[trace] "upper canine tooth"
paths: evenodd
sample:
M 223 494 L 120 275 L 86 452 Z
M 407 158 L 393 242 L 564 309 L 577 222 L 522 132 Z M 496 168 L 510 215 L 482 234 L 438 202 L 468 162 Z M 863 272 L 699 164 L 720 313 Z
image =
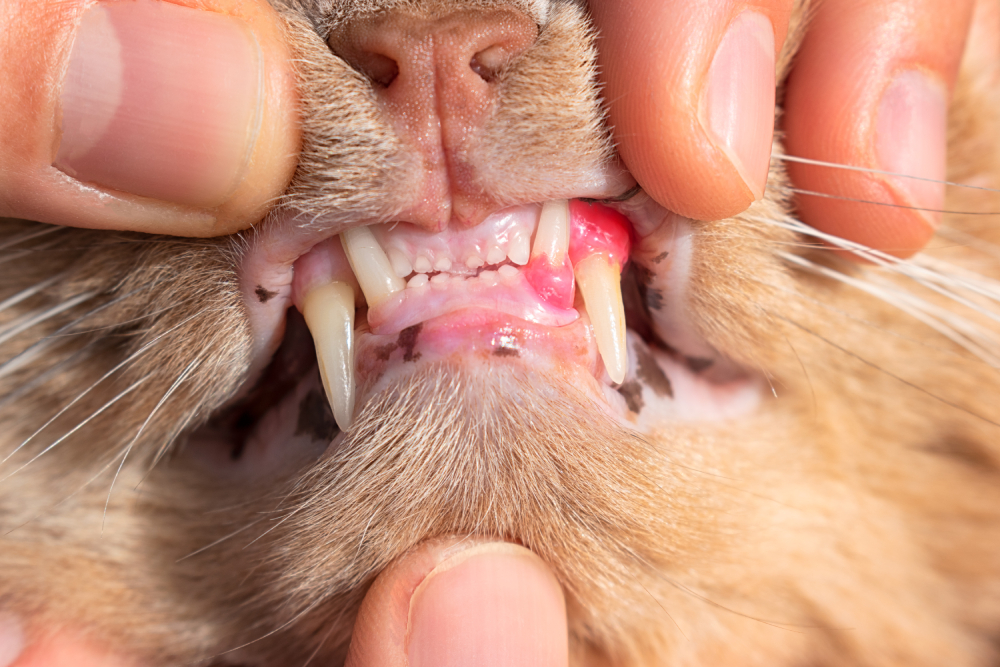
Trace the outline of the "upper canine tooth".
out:
M 340 237 L 350 264 L 358 280 L 369 306 L 374 306 L 389 296 L 405 288 L 405 283 L 395 272 L 386 254 L 368 227 L 357 227 L 341 233 Z
M 302 307 L 303 316 L 314 340 L 321 379 L 336 422 L 341 431 L 346 431 L 351 425 L 355 400 L 354 366 L 353 361 L 355 304 L 353 286 L 343 282 L 332 282 L 315 288 L 306 294 Z
M 608 373 L 614 383 L 620 383 L 624 380 L 627 369 L 626 327 L 621 285 L 621 267 L 603 254 L 593 254 L 578 261 L 574 267 L 574 273 L 595 333 L 598 349 Z
M 570 235 L 570 213 L 568 200 L 553 200 L 543 203 L 533 245 L 531 249 L 531 259 L 546 254 L 551 265 L 561 265 L 568 250 Z

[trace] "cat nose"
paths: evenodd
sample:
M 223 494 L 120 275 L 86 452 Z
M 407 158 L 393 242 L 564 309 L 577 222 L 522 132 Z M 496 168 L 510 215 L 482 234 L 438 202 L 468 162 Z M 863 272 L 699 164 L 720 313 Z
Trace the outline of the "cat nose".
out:
M 504 76 L 538 37 L 538 25 L 528 15 L 516 10 L 503 8 L 490 10 L 461 10 L 441 15 L 424 16 L 390 11 L 334 29 L 328 41 L 331 50 L 370 80 L 379 105 L 400 138 L 408 159 L 416 158 L 425 173 L 420 203 L 407 212 L 407 220 L 435 232 L 451 224 L 474 226 L 495 209 L 475 180 L 476 167 L 465 163 L 466 148 L 479 137 L 497 107 L 503 87 Z

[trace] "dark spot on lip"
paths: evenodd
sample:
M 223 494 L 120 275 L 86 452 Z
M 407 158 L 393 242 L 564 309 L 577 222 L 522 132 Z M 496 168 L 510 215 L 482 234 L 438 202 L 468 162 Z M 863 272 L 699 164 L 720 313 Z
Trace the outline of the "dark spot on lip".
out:
M 258 285 L 255 290 L 255 293 L 261 303 L 266 303 L 270 300 L 278 295 L 278 292 L 268 290 L 261 285 Z
M 673 397 L 672 385 L 668 377 L 656 361 L 651 352 L 644 346 L 638 345 L 634 347 L 637 363 L 637 376 L 660 397 Z
M 620 385 L 616 390 L 621 394 L 625 400 L 629 410 L 635 413 L 640 413 L 644 406 L 644 401 L 642 397 L 642 387 L 636 380 L 629 380 Z
M 1000 466 L 988 447 L 972 439 L 960 435 L 958 436 L 945 436 L 927 445 L 923 449 L 929 453 L 945 457 L 972 468 L 995 474 Z
M 312 389 L 299 404 L 299 412 L 295 435 L 308 435 L 315 440 L 328 442 L 333 440 L 339 431 L 329 405 L 323 393 L 317 389 Z
M 398 345 L 395 343 L 391 343 L 379 346 L 375 350 L 375 354 L 376 358 L 382 361 L 387 361 L 390 357 L 393 351 L 397 349 Z
M 414 348 L 416 344 L 418 336 L 422 328 L 422 323 L 418 323 L 399 332 L 396 345 L 404 351 L 403 358 L 404 362 L 414 362 L 420 359 L 421 353 L 414 353 Z
M 697 374 L 702 372 L 712 366 L 714 363 L 714 359 L 695 357 L 684 357 L 685 363 L 692 372 Z
M 519 357 L 520 353 L 517 349 L 505 346 L 499 346 L 493 350 L 493 356 L 504 357 Z
M 653 264 L 654 263 L 659 263 L 666 259 L 669 255 L 669 251 L 665 251 L 652 259 Z

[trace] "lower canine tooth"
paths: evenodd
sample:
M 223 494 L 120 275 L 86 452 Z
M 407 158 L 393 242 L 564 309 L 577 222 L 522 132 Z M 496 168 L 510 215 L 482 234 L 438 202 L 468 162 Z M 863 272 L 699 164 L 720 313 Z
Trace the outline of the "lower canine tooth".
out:
M 341 282 L 332 282 L 313 289 L 305 296 L 302 312 L 314 340 L 322 383 L 338 427 L 345 432 L 351 425 L 355 400 L 355 391 L 353 353 L 355 304 L 353 288 L 349 284 Z
M 395 272 L 386 254 L 368 227 L 359 227 L 341 232 L 340 237 L 350 264 L 358 280 L 369 306 L 374 306 L 393 294 L 405 288 L 405 283 Z
M 621 288 L 620 267 L 601 254 L 594 254 L 579 260 L 574 267 L 574 274 L 594 330 L 598 348 L 608 373 L 614 383 L 620 383 L 624 380 L 627 368 L 626 326 Z

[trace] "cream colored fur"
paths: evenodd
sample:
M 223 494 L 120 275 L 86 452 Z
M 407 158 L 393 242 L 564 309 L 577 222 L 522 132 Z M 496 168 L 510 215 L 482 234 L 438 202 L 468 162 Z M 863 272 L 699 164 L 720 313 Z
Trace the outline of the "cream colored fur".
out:
M 0 300 L 24 297 L 0 309 L 0 364 L 0 410 L 0 588 L 0 608 L 13 608 L 39 628 L 71 622 L 156 664 L 307 664 L 338 664 L 365 587 L 389 561 L 430 535 L 474 533 L 521 541 L 552 565 L 568 594 L 574 664 L 776 666 L 994 666 L 1000 659 L 1000 383 L 999 369 L 903 310 L 901 298 L 878 299 L 832 274 L 922 298 L 955 315 L 988 346 L 1000 338 L 998 323 L 891 271 L 849 263 L 781 224 L 793 220 L 781 163 L 775 161 L 767 199 L 734 219 L 697 224 L 692 310 L 699 330 L 720 352 L 767 377 L 774 394 L 754 415 L 724 424 L 667 424 L 653 435 L 629 432 L 598 413 L 573 387 L 529 385 L 515 367 L 489 385 L 460 367 L 433 368 L 375 396 L 360 415 L 347 447 L 271 479 L 216 478 L 185 455 L 185 434 L 227 401 L 243 380 L 251 349 L 234 268 L 254 234 L 203 241 L 51 228 L 31 222 L 0 222 Z M 407 162 L 373 104 L 367 82 L 331 54 L 315 31 L 351 21 L 351 4 L 339 2 L 336 16 L 318 16 L 312 3 L 286 8 L 303 80 L 306 147 L 287 203 L 343 226 L 393 216 L 395 175 Z M 574 178 L 572 170 L 607 159 L 609 144 L 593 82 L 592 33 L 576 3 L 552 2 L 536 47 L 505 76 L 503 113 L 518 121 L 519 135 L 483 140 L 481 157 L 525 177 L 489 184 L 497 202 L 546 199 L 546 181 L 528 176 L 544 163 L 554 180 Z M 949 179 L 998 188 L 996 60 L 973 41 L 951 113 Z M 939 261 L 938 271 L 1000 280 L 1000 228 L 993 217 L 952 216 L 921 262 Z M 1000 211 L 1000 197 L 990 191 L 950 188 L 949 210 Z

